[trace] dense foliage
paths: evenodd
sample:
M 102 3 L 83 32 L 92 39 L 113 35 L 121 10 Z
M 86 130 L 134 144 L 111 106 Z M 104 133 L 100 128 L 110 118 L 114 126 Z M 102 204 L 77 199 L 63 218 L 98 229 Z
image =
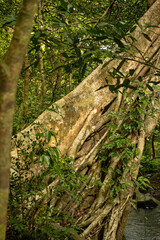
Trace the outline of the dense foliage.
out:
M 48 148 L 45 146 L 49 141 L 52 135 L 56 138 L 54 133 L 44 129 L 44 133 L 40 132 L 36 134 L 36 139 L 40 141 L 37 146 L 33 140 L 32 144 L 34 145 L 34 151 L 28 151 L 20 150 L 18 153 L 18 157 L 15 161 L 14 167 L 11 172 L 9 205 L 8 214 L 8 220 L 7 239 L 52 239 L 57 240 L 64 239 L 72 239 L 78 228 L 75 224 L 75 220 L 64 211 L 62 212 L 52 206 L 52 197 L 54 196 L 57 203 L 64 195 L 74 203 L 79 203 L 79 191 L 81 184 L 85 182 L 85 177 L 75 172 L 74 168 L 72 167 L 73 159 L 67 157 L 64 159 L 60 158 L 57 148 L 53 147 Z M 23 136 L 26 138 L 30 138 L 30 132 L 26 135 Z M 18 147 L 24 142 L 19 142 L 17 146 Z M 33 164 L 35 164 L 37 168 L 32 168 Z M 39 128 L 39 125 L 35 125 L 35 128 Z M 45 138 L 45 143 L 42 139 Z M 67 226 L 64 228 L 61 226 Z M 57 178 L 59 179 L 57 183 Z
M 51 1 L 41 1 L 35 20 L 29 46 L 21 76 L 18 83 L 18 87 L 16 105 L 16 111 L 14 123 L 13 134 L 26 126 L 30 123 L 48 106 L 53 102 L 62 97 L 75 88 L 82 80 L 86 76 L 106 57 L 112 57 L 112 50 L 118 40 L 122 38 L 132 25 L 142 16 L 146 9 L 146 1 L 141 0 L 137 1 L 133 0 L 128 2 L 124 0 L 116 1 L 69 1 L 61 0 Z M 3 1 L 1 5 L 1 14 L 0 23 L 2 28 L 0 33 L 1 49 L 1 58 L 2 58 L 10 42 L 14 28 L 17 15 L 21 1 L 14 1 L 7 2 Z

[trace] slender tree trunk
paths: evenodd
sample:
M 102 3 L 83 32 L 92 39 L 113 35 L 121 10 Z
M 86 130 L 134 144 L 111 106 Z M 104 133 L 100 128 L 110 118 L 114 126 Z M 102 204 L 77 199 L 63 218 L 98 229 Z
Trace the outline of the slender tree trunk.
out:
M 23 60 L 27 47 L 29 40 L 32 27 L 32 23 L 37 6 L 38 0 L 24 0 L 18 17 L 15 29 L 11 43 L 3 61 L 0 64 L 0 240 L 4 240 L 5 238 L 6 225 L 7 207 L 8 199 L 9 183 L 10 161 L 10 154 L 11 142 L 12 128 L 14 109 L 17 81 L 19 77 L 23 62 Z
M 42 103 L 44 103 L 44 99 L 46 96 L 46 88 L 45 77 L 44 70 L 43 57 L 42 48 L 41 41 L 39 41 L 40 47 L 39 53 L 40 65 L 40 70 L 42 83 L 41 81 L 41 95 Z M 42 6 L 42 2 L 40 2 L 38 8 L 38 20 L 40 27 L 41 25 L 41 14 Z
M 145 29 L 143 33 L 138 26 L 132 34 L 132 37 L 126 37 L 126 41 L 130 42 L 130 39 L 136 39 L 131 44 L 131 48 L 127 53 L 121 54 L 121 59 L 115 59 L 110 62 L 108 58 L 96 69 L 75 89 L 65 97 L 55 103 L 58 108 L 58 112 L 46 110 L 36 119 L 35 123 L 39 123 L 43 125 L 48 129 L 52 129 L 58 138 L 56 143 L 54 136 L 50 141 L 48 145 L 53 147 L 55 146 L 60 150 L 62 157 L 67 154 L 75 159 L 74 166 L 75 170 L 82 174 L 87 176 L 87 183 L 79 190 L 81 194 L 80 200 L 82 204 L 69 201 L 64 195 L 59 202 L 54 197 L 50 203 L 50 205 L 62 211 L 68 212 L 77 220 L 77 224 L 83 229 L 80 234 L 82 239 L 103 240 L 122 240 L 125 225 L 129 212 L 130 204 L 134 191 L 140 163 L 140 159 L 143 153 L 145 138 L 149 136 L 156 125 L 159 114 L 159 106 L 152 100 L 155 109 L 154 118 L 149 115 L 151 111 L 147 106 L 142 104 L 140 109 L 138 104 L 139 98 L 137 91 L 126 90 L 129 95 L 124 95 L 123 88 L 118 94 L 110 91 L 108 87 L 97 90 L 106 84 L 106 77 L 110 85 L 115 85 L 117 81 L 115 77 L 110 73 L 118 68 L 124 76 L 124 80 L 130 78 L 131 84 L 135 79 L 142 78 L 144 87 L 142 94 L 148 94 L 155 97 L 159 103 L 159 94 L 155 91 L 151 92 L 147 87 L 148 81 L 159 82 L 159 76 L 155 76 L 154 71 L 158 69 L 159 63 L 160 37 L 160 28 L 150 27 L 146 29 L 146 24 L 155 25 L 160 25 L 160 0 L 158 0 L 139 21 L 139 26 Z M 23 145 L 21 148 L 28 149 L 31 145 L 33 138 L 35 141 L 35 134 L 38 131 L 33 124 L 17 135 L 17 141 L 22 139 Z M 131 115 L 131 109 L 137 109 L 141 110 L 138 116 L 139 125 L 137 125 Z M 13 144 L 12 154 L 14 163 L 14 157 L 17 157 L 17 146 Z M 124 144 L 119 146 L 121 138 L 122 129 L 126 134 L 123 139 Z M 105 147 L 113 143 L 114 138 L 118 140 L 116 147 Z M 28 132 L 30 130 L 30 139 L 24 138 L 23 134 Z M 133 75 L 129 75 L 131 69 L 135 69 Z M 101 185 L 95 185 L 94 182 L 101 182 Z M 134 127 L 129 130 L 132 123 Z M 55 185 L 54 181 L 50 186 Z M 122 63 L 122 58 L 126 61 Z
M 28 69 L 30 68 L 26 69 L 25 74 L 24 80 L 24 84 L 23 99 L 23 112 L 26 117 L 28 114 L 28 96 L 29 90 L 30 74 L 30 69 Z M 29 65 L 29 61 L 28 56 L 26 53 L 25 60 L 25 68 L 27 68 Z

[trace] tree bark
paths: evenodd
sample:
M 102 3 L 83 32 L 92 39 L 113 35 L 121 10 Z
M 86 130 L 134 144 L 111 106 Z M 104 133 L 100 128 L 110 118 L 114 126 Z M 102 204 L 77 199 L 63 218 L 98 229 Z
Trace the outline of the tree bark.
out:
M 156 0 L 148 0 L 147 8 L 149 9 L 154 3 Z
M 24 85 L 23 92 L 23 113 L 26 117 L 28 114 L 28 97 L 29 89 L 30 75 L 29 62 L 28 55 L 26 52 L 25 61 L 25 67 L 26 69 L 27 67 L 29 68 L 25 70 Z M 21 112 L 20 114 L 22 114 Z
M 24 56 L 26 51 L 29 40 L 32 27 L 32 23 L 37 6 L 38 0 L 24 0 L 18 17 L 15 29 L 11 43 L 9 48 L 3 60 L 0 64 L 0 240 L 4 240 L 5 238 L 6 223 L 7 209 L 8 198 L 9 184 L 10 160 L 10 156 L 12 128 L 14 109 L 16 91 L 17 81 L 22 67 L 23 61 Z
M 50 140 L 48 146 L 56 147 L 60 150 L 62 157 L 67 154 L 75 159 L 74 167 L 76 171 L 88 176 L 87 181 L 87 186 L 82 186 L 81 195 L 82 205 L 74 204 L 64 197 L 59 202 L 52 200 L 50 204 L 61 211 L 65 210 L 77 219 L 77 224 L 84 229 L 80 234 L 83 239 L 122 240 L 125 224 L 129 213 L 130 203 L 134 191 L 140 163 L 140 159 L 143 153 L 145 138 L 149 136 L 156 125 L 159 114 L 159 105 L 155 105 L 156 112 L 154 114 L 154 118 L 149 116 L 150 110 L 146 108 L 146 113 L 140 114 L 141 126 L 134 129 L 126 137 L 133 146 L 134 143 L 133 152 L 139 149 L 138 153 L 129 156 L 130 160 L 126 164 L 126 168 L 123 167 L 127 154 L 125 149 L 118 149 L 115 156 L 107 157 L 110 152 L 104 151 L 106 155 L 106 161 L 107 172 L 103 172 L 104 165 L 99 156 L 99 149 L 101 148 L 112 141 L 111 134 L 120 133 L 122 126 L 126 121 L 126 128 L 130 121 L 129 117 L 130 109 L 135 107 L 138 100 L 136 92 L 132 92 L 132 103 L 128 104 L 121 93 L 123 89 L 118 94 L 110 91 L 108 87 L 97 90 L 102 86 L 106 84 L 105 79 L 107 78 L 110 85 L 116 85 L 116 79 L 109 74 L 112 70 L 116 69 L 124 58 L 126 59 L 120 69 L 126 80 L 130 69 L 134 69 L 134 73 L 130 80 L 137 79 L 140 75 L 143 80 L 143 84 L 146 85 L 149 78 L 156 82 L 159 82 L 159 76 L 154 76 L 154 70 L 158 69 L 159 59 L 160 37 L 160 28 L 150 27 L 146 29 L 146 23 L 159 26 L 160 22 L 160 0 L 157 1 L 140 20 L 139 25 L 132 34 L 132 39 L 135 37 L 136 41 L 131 42 L 129 37 L 126 37 L 126 41 L 131 43 L 131 47 L 127 53 L 121 54 L 121 59 L 115 59 L 104 65 L 111 59 L 107 59 L 96 69 L 73 91 L 63 98 L 58 101 L 52 107 L 58 107 L 58 112 L 46 110 L 36 119 L 35 123 L 39 123 L 43 125 L 48 129 L 54 131 L 57 137 L 57 144 L 54 137 Z M 31 142 L 36 140 L 35 136 L 38 129 L 33 125 L 27 128 L 17 135 L 17 139 L 13 144 L 12 152 L 13 162 L 18 155 L 18 149 L 16 145 L 16 141 L 23 140 L 23 146 L 18 147 L 26 149 L 31 146 Z M 109 114 L 114 113 L 121 113 L 121 108 L 126 113 L 124 118 L 119 119 Z M 117 192 L 113 198 L 110 197 L 114 187 L 121 187 L 121 190 Z M 102 186 L 94 186 L 93 180 L 102 182 Z M 24 134 L 30 131 L 30 139 L 24 138 Z M 116 129 L 111 131 L 112 123 L 116 123 Z M 159 101 L 159 94 L 153 92 L 157 101 Z M 110 180 L 115 181 L 113 186 L 110 185 Z M 120 179 L 118 174 L 119 170 L 122 174 Z M 123 184 L 129 186 L 122 189 Z M 140 28 L 145 29 L 143 33 Z M 146 90 L 148 95 L 150 90 Z M 126 143 L 126 149 L 129 143 Z M 122 160 L 122 155 L 125 156 Z

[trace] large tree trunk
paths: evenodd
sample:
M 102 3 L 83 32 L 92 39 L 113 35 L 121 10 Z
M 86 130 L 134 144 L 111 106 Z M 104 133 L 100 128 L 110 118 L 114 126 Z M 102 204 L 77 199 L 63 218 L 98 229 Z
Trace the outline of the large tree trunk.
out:
M 60 100 L 55 103 L 58 112 L 47 110 L 40 115 L 35 122 L 42 124 L 48 129 L 54 131 L 57 137 L 57 144 L 54 137 L 49 141 L 49 146 L 55 146 L 60 150 L 62 157 L 67 154 L 75 159 L 74 168 L 80 173 L 88 176 L 87 181 L 87 187 L 83 186 L 81 195 L 82 205 L 74 204 L 62 198 L 60 203 L 53 200 L 51 204 L 59 209 L 70 212 L 77 220 L 77 224 L 84 229 L 80 236 L 84 239 L 96 239 L 109 240 L 122 239 L 125 225 L 130 209 L 130 202 L 132 198 L 139 169 L 140 159 L 143 153 L 145 138 L 149 136 L 154 128 L 159 115 L 159 110 L 157 105 L 152 102 L 157 110 L 154 114 L 154 118 L 146 114 L 150 113 L 150 109 L 146 107 L 146 111 L 139 115 L 141 124 L 130 131 L 127 130 L 127 124 L 131 124 L 130 110 L 137 106 L 138 98 L 136 91 L 131 93 L 131 102 L 127 103 L 122 93 L 124 88 L 118 94 L 110 91 L 108 87 L 97 90 L 102 86 L 106 84 L 105 80 L 106 76 L 110 85 L 116 84 L 116 79 L 109 74 L 113 69 L 118 67 L 124 57 L 126 60 L 119 70 L 124 74 L 124 80 L 131 69 L 135 69 L 134 75 L 130 78 L 135 79 L 141 76 L 145 86 L 149 78 L 157 83 L 159 77 L 154 75 L 154 70 L 158 67 L 159 61 L 160 33 L 160 28 L 152 27 L 145 29 L 145 24 L 156 25 L 160 25 L 160 0 L 157 0 L 139 22 L 139 24 L 145 31 L 144 33 L 148 35 L 151 40 L 150 42 L 138 26 L 131 35 L 137 40 L 132 42 L 130 50 L 126 53 L 121 55 L 122 59 L 115 59 L 111 61 L 105 66 L 102 64 L 89 75 L 76 89 Z M 126 142 L 122 148 L 113 149 L 116 154 L 109 155 L 110 151 L 104 148 L 103 145 L 112 142 L 114 134 L 121 134 L 122 128 L 126 127 Z M 38 130 L 34 125 L 27 128 L 17 135 L 16 141 L 21 139 L 24 145 L 19 147 L 26 149 L 31 146 L 31 140 L 36 140 L 35 135 Z M 18 156 L 16 143 L 13 142 L 12 154 L 14 163 L 14 158 Z M 100 148 L 102 148 L 103 155 L 107 154 L 105 161 L 101 160 L 100 154 L 98 154 Z M 133 154 L 127 155 L 127 149 L 130 145 L 128 144 L 132 144 L 132 150 Z M 146 90 L 148 95 L 153 94 L 158 100 L 159 96 L 155 91 L 151 92 Z M 95 186 L 92 180 L 102 182 L 102 186 Z M 122 108 L 125 116 L 118 120 L 119 114 Z M 30 139 L 24 138 L 24 134 L 30 131 Z M 114 123 L 116 127 L 115 130 L 111 129 Z M 103 171 L 103 167 L 107 167 L 107 172 Z M 130 42 L 130 36 L 125 40 Z M 136 149 L 140 149 L 136 155 Z M 110 59 L 105 59 L 105 63 Z M 145 108 L 145 103 L 141 108 Z M 121 171 L 121 177 L 118 175 Z M 114 112 L 115 114 L 109 115 Z M 131 90 L 126 91 L 131 92 Z

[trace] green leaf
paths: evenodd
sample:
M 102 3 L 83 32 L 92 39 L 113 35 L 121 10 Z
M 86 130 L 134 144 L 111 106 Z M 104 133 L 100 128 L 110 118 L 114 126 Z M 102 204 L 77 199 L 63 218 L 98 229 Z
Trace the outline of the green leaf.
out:
M 99 58 L 93 58 L 93 61 L 100 63 L 102 63 L 102 60 Z
M 44 165 L 45 162 L 49 167 L 50 163 L 50 157 L 47 155 L 43 155 L 40 157 L 40 161 L 41 165 Z
M 106 161 L 107 160 L 107 156 L 102 156 L 101 159 L 101 161 Z
M 81 77 L 83 77 L 85 73 L 87 65 L 86 63 L 85 63 L 82 68 L 81 73 Z
M 117 186 L 116 188 L 115 186 L 115 191 L 117 195 L 121 190 L 121 187 Z
M 105 22 L 100 22 L 100 24 L 99 22 L 97 26 L 100 27 L 107 26 L 109 24 Z
M 112 93 L 115 89 L 115 86 L 113 85 L 109 85 L 109 89 Z
M 16 16 L 12 15 L 9 16 L 3 20 L 2 21 L 2 27 L 9 26 L 14 26 L 16 23 Z
M 104 85 L 97 89 L 96 91 L 98 91 L 104 88 L 110 86 L 108 84 L 106 85 Z
M 131 33 L 135 30 L 137 26 L 133 26 L 130 30 L 130 34 Z
M 61 173 L 61 169 L 60 168 L 56 163 L 54 167 L 55 169 L 55 170 L 59 177 L 62 175 Z
M 55 159 L 51 158 L 50 159 L 49 163 L 50 167 L 54 167 Z
M 122 173 L 120 169 L 117 169 L 116 171 L 118 174 L 122 175 Z
M 130 76 L 134 76 L 133 75 L 135 71 L 135 69 L 130 69 L 129 72 Z
M 49 41 L 51 41 L 57 45 L 60 45 L 61 41 L 60 43 L 59 39 L 53 37 L 49 39 L 51 40 Z
M 76 17 L 75 18 L 78 22 L 78 23 L 84 27 L 85 29 L 86 26 L 81 20 Z
M 123 45 L 122 41 L 115 37 L 114 36 L 114 40 L 119 47 L 121 48 L 125 48 L 124 43 Z
M 152 42 L 151 38 L 146 34 L 144 33 L 142 33 L 145 38 L 149 41 Z
M 106 76 L 105 80 L 108 85 L 108 80 Z
M 113 173 L 114 173 L 114 169 L 111 167 L 109 167 L 109 170 Z
M 151 81 L 149 82 L 155 84 L 153 85 L 158 85 L 160 82 L 160 81 L 156 82 L 157 81 Z
M 136 40 L 136 38 L 135 38 L 131 35 L 129 35 L 129 36 L 134 43 Z
M 141 30 L 143 29 L 142 25 L 138 22 L 137 23 L 137 24 Z
M 140 152 L 140 149 L 138 148 L 135 149 L 135 153 L 137 156 Z
M 115 182 L 113 179 L 109 179 L 108 182 L 110 186 L 113 186 Z
M 153 88 L 148 84 L 146 84 L 147 88 L 151 91 L 153 91 Z
M 67 5 L 68 10 L 73 10 L 73 5 L 72 4 L 68 4 L 68 7 Z
M 44 155 L 40 156 L 40 164 L 43 165 L 44 164 L 44 160 L 43 156 Z
M 67 4 L 64 0 L 60 0 L 62 6 L 66 11 L 67 9 Z
M 73 44 L 73 42 L 71 38 L 69 37 L 66 38 L 69 43 Z
M 90 50 L 92 51 L 87 51 L 83 53 L 83 57 L 89 55 L 87 56 L 92 56 L 92 54 L 99 52 L 96 50 Z
M 105 36 L 98 36 L 93 40 L 98 41 L 99 41 L 103 40 L 108 39 L 108 35 L 103 35 Z
M 57 160 L 59 159 L 59 153 L 57 148 L 55 147 L 51 147 L 50 150 L 51 148 L 53 152 L 55 152 Z
M 158 72 L 154 74 L 157 76 L 160 76 L 160 72 Z
M 50 140 L 52 135 L 50 131 L 48 129 L 45 134 L 45 139 L 48 144 Z
M 69 65 L 70 64 L 66 65 L 65 64 L 64 68 L 66 72 L 67 73 L 71 73 L 72 71 Z
M 43 135 L 43 133 L 37 133 L 36 135 L 36 139 L 39 140 Z
M 40 30 L 36 30 L 38 31 L 35 31 L 34 38 L 38 39 L 41 35 L 41 31 Z
M 66 54 L 68 53 L 63 52 L 62 55 L 63 57 L 68 58 L 70 57 Z
M 137 88 L 129 84 L 128 84 L 127 88 L 129 88 L 134 90 L 138 89 Z
M 123 86 L 127 87 L 129 85 L 130 81 L 129 79 L 125 79 L 123 83 Z
M 122 183 L 122 189 L 126 190 L 127 188 L 127 184 L 126 183 Z
M 52 136 L 55 138 L 56 144 L 57 142 L 56 134 L 52 131 L 51 132 Z
M 121 61 L 116 69 L 116 71 L 119 71 L 122 66 L 126 60 L 127 59 L 122 59 L 122 61 Z
M 44 161 L 49 167 L 50 163 L 50 157 L 46 155 L 42 156 L 44 157 Z
M 94 185 L 97 186 L 103 186 L 104 185 L 103 182 L 97 180 L 97 181 L 94 182 Z
M 113 199 L 117 196 L 117 195 L 114 188 L 111 190 L 111 194 L 110 194 Z
M 102 171 L 106 173 L 108 172 L 108 169 L 106 168 L 102 168 Z
M 139 76 L 138 79 L 139 82 L 142 82 L 143 81 L 141 76 Z
M 155 25 L 146 24 L 146 28 L 147 27 L 160 28 L 159 26 Z
M 113 62 L 113 59 L 110 59 L 110 60 L 104 63 L 102 67 L 102 69 L 108 65 L 112 60 Z

